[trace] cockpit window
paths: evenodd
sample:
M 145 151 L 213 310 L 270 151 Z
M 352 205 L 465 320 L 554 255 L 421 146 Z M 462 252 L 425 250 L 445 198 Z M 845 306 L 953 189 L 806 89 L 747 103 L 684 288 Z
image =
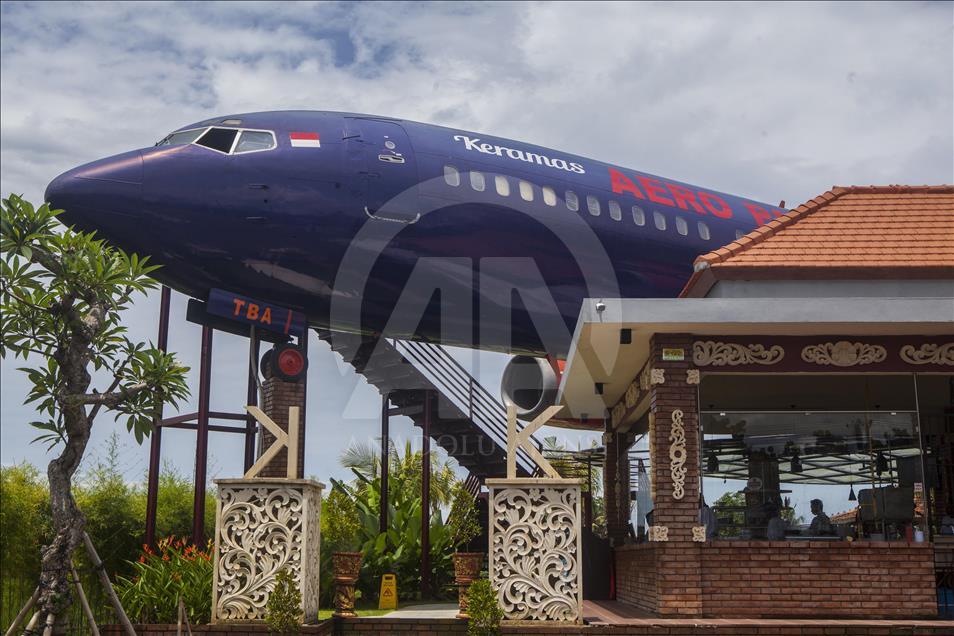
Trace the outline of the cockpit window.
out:
M 238 131 L 233 129 L 215 128 L 211 128 L 194 143 L 203 146 L 225 153 L 229 153 L 231 149 Z
M 195 141 L 206 129 L 204 128 L 200 128 L 191 130 L 176 132 L 170 134 L 156 144 L 156 146 L 168 146 L 189 144 Z
M 237 154 L 241 153 L 267 150 L 275 147 L 276 144 L 273 133 L 266 131 L 254 131 L 246 130 L 241 132 L 238 142 L 233 152 Z

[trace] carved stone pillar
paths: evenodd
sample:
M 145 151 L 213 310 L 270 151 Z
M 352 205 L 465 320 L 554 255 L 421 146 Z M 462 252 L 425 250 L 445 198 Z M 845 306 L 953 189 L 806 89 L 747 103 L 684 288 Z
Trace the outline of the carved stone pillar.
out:
M 507 620 L 582 622 L 581 527 L 581 479 L 518 478 L 514 479 L 487 479 L 486 483 L 490 490 L 490 579 Z
M 254 479 L 221 479 L 215 481 L 218 489 L 216 520 L 212 619 L 214 623 L 237 621 L 263 621 L 268 597 L 272 590 L 277 572 L 287 568 L 297 582 L 302 595 L 302 610 L 305 623 L 317 621 L 319 597 L 320 508 L 322 484 L 310 480 L 258 478 Z

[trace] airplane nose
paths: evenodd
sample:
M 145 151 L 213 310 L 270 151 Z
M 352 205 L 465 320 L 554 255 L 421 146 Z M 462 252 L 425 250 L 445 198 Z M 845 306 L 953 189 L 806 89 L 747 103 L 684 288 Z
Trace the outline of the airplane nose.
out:
M 125 220 L 138 216 L 142 209 L 143 158 L 140 151 L 132 151 L 79 166 L 59 175 L 48 184 L 45 193 L 45 200 L 53 209 L 64 209 L 64 220 L 70 225 L 76 225 L 85 230 L 100 230 L 108 233 Z

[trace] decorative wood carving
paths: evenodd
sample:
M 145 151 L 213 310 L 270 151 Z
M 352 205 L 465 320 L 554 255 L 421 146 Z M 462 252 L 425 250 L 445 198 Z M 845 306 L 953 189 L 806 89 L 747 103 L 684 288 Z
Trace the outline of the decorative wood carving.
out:
M 685 494 L 685 481 L 687 470 L 685 465 L 687 457 L 685 429 L 683 422 L 684 412 L 680 409 L 674 409 L 671 415 L 671 428 L 669 437 L 670 445 L 669 449 L 670 471 L 673 488 L 673 498 L 679 500 L 683 499 Z
M 924 344 L 919 347 L 908 345 L 902 346 L 900 350 L 900 356 L 903 361 L 915 365 L 934 364 L 948 366 L 954 366 L 954 343 L 945 343 L 940 345 L 936 344 Z
M 665 369 L 652 368 L 650 371 L 650 385 L 665 384 Z
M 697 369 L 688 369 L 686 373 L 686 383 L 689 385 L 698 385 L 700 382 L 700 371 Z
M 693 342 L 693 363 L 697 366 L 734 366 L 754 364 L 761 365 L 769 365 L 776 364 L 784 358 L 784 349 L 778 345 L 774 345 L 768 348 L 760 344 L 752 344 L 746 345 L 708 340 Z
M 692 529 L 692 542 L 706 542 L 706 526 L 693 526 Z
M 215 546 L 213 621 L 264 620 L 266 602 L 274 586 L 275 578 L 280 570 L 287 569 L 297 581 L 302 594 L 302 610 L 306 622 L 316 620 L 318 611 L 320 484 L 306 480 L 217 480 L 218 493 Z
M 491 488 L 490 527 L 491 559 L 491 580 L 506 619 L 513 620 L 534 620 L 580 622 L 582 618 L 582 582 L 580 564 L 581 537 L 580 526 L 581 485 L 561 483 L 557 480 L 540 479 L 530 483 L 525 480 L 493 480 L 488 482 Z
M 802 359 L 806 362 L 822 365 L 831 365 L 841 367 L 849 367 L 870 364 L 885 361 L 887 354 L 885 347 L 859 342 L 842 341 L 834 342 L 828 342 L 804 347 L 801 352 Z
M 648 527 L 647 537 L 650 542 L 668 542 L 669 539 L 668 534 L 669 529 L 665 526 L 657 526 L 656 525 Z
M 648 391 L 651 387 L 650 378 L 650 374 L 651 368 L 648 362 L 643 368 L 640 374 L 639 379 L 640 389 L 644 391 Z

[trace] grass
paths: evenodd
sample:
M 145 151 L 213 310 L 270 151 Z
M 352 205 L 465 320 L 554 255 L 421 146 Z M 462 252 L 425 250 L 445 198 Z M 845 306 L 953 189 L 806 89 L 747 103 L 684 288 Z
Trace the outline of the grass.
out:
M 395 611 L 391 609 L 378 609 L 375 607 L 360 608 L 360 607 L 355 610 L 359 617 L 371 617 L 380 616 Z M 334 609 L 320 609 L 318 616 L 319 621 L 325 620 L 331 617 L 333 613 Z

